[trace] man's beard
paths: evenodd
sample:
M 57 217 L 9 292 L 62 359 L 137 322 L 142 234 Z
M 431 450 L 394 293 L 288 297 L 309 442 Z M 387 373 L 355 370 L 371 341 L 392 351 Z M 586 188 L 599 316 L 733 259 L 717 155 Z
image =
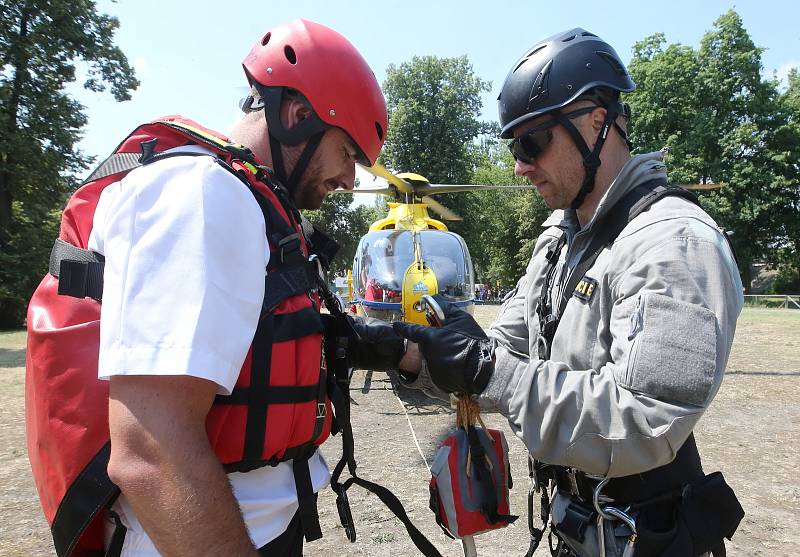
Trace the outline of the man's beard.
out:
M 320 196 L 321 178 L 318 169 L 309 165 L 301 177 L 297 185 L 293 194 L 293 199 L 297 207 L 301 209 L 315 210 L 319 209 L 324 201 L 325 196 Z

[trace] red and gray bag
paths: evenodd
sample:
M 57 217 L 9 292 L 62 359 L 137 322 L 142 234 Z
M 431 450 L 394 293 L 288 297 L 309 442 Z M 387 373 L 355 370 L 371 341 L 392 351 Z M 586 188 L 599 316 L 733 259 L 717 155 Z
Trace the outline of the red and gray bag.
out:
M 472 426 L 460 427 L 444 440 L 437 450 L 431 468 L 432 478 L 430 482 L 430 508 L 434 513 L 438 524 L 449 537 L 461 538 L 504 527 L 514 522 L 518 517 L 510 515 L 509 490 L 513 486 L 508 459 L 508 447 L 502 431 Z

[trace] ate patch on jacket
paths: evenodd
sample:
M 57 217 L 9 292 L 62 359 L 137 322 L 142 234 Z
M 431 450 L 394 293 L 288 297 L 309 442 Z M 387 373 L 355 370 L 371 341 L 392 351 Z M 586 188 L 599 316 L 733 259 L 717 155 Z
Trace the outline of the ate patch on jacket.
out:
M 589 304 L 597 288 L 598 284 L 597 280 L 589 277 L 583 277 L 577 285 L 572 295 L 585 303 Z

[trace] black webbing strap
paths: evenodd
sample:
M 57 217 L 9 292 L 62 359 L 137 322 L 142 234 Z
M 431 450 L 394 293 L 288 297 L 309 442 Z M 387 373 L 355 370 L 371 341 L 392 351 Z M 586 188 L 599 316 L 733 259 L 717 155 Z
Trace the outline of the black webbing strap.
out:
M 123 525 L 119 516 L 116 512 L 110 511 L 109 514 L 115 523 L 114 530 L 104 557 L 120 557 L 123 547 L 125 537 L 128 529 Z
M 252 346 L 252 351 L 250 375 L 250 387 L 248 391 L 248 405 L 243 456 L 242 461 L 260 462 L 263 460 L 263 451 L 265 443 L 265 435 L 267 427 L 267 410 L 272 354 L 272 339 L 274 332 L 274 315 L 270 313 L 262 316 L 257 326 Z
M 305 540 L 308 542 L 320 539 L 322 535 L 314 493 L 310 475 L 308 457 L 303 458 L 297 458 L 293 460 L 293 471 L 299 507 L 298 511 L 300 518 L 301 526 Z
M 64 557 L 70 554 L 81 535 L 102 510 L 109 507 L 120 493 L 119 488 L 108 478 L 107 469 L 110 453 L 110 441 L 108 441 L 84 468 L 72 483 L 65 494 L 58 508 L 51 526 L 51 532 L 58 557 Z
M 337 495 L 336 503 L 340 521 L 350 542 L 356 542 L 355 523 L 352 516 L 347 491 L 353 484 L 358 485 L 377 496 L 384 504 L 404 525 L 413 543 L 425 557 L 442 557 L 436 548 L 414 525 L 408 516 L 401 502 L 390 490 L 378 484 L 356 476 L 356 469 L 357 465 L 354 458 L 354 441 L 349 411 L 349 394 L 343 394 L 349 390 L 349 379 L 345 384 L 341 378 L 337 378 L 337 383 L 330 383 L 329 397 L 334 407 L 336 418 L 341 430 L 343 450 L 342 457 L 335 467 L 331 477 L 331 487 Z M 350 477 L 342 483 L 338 481 L 346 465 L 350 473 Z
M 486 452 L 482 444 L 475 426 L 469 426 L 467 429 L 467 437 L 472 463 L 472 471 L 475 475 L 475 479 L 477 483 L 479 499 L 480 502 L 479 507 L 480 512 L 489 523 L 493 524 L 499 520 L 497 493 L 492 480 L 491 473 L 486 463 Z
M 281 148 L 281 144 L 275 136 L 270 132 L 269 137 L 270 148 L 273 161 L 273 169 L 278 180 L 282 183 L 289 185 L 286 181 L 287 177 Z
M 342 488 L 344 492 L 353 484 L 358 485 L 377 496 L 384 504 L 404 525 L 412 541 L 419 551 L 426 557 L 442 557 L 441 553 L 435 547 L 415 526 L 407 514 L 402 504 L 396 496 L 387 488 L 378 484 L 364 479 L 357 476 L 352 476 L 344 482 Z
M 295 312 L 275 315 L 274 331 L 273 342 L 282 342 L 290 340 L 297 339 L 316 333 L 321 333 L 325 328 L 319 313 L 312 307 L 307 307 Z
M 49 265 L 49 273 L 59 279 L 58 288 L 58 294 L 81 298 L 90 297 L 98 301 L 102 300 L 103 284 L 104 258 L 101 254 L 74 246 L 57 237 L 51 251 Z
M 324 129 L 309 137 L 303 150 L 300 156 L 295 163 L 292 173 L 287 179 L 287 186 L 291 191 L 295 191 L 300 179 L 305 172 L 311 159 L 316 151 L 326 130 Z
M 249 403 L 254 397 L 260 397 L 267 404 L 297 404 L 307 402 L 316 401 L 318 397 L 318 385 L 296 386 L 277 386 L 273 385 L 268 387 L 265 392 L 257 396 L 252 393 L 253 387 L 235 387 L 230 395 L 216 395 L 214 402 L 217 405 L 244 405 Z
M 548 526 L 550 513 L 549 484 L 549 480 L 545 479 L 542 482 L 542 469 L 547 466 L 535 461 L 529 454 L 528 465 L 530 485 L 528 495 L 527 507 L 528 515 L 528 527 L 531 540 L 527 551 L 524 557 L 532 557 L 539 545 Z M 537 491 L 541 491 L 540 510 L 540 517 L 542 524 L 542 528 L 537 528 L 534 524 L 533 520 L 534 510 L 534 496 Z
M 265 292 L 262 307 L 262 315 L 271 312 L 282 301 L 294 295 L 312 291 L 316 285 L 316 270 L 307 260 L 297 265 L 278 267 L 269 270 L 265 277 Z

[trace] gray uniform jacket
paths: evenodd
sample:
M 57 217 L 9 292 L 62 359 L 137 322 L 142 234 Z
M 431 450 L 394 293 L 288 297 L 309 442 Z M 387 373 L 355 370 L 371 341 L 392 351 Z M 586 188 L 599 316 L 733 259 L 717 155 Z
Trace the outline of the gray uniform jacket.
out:
M 556 300 L 594 232 L 593 223 L 627 192 L 643 182 L 667 175 L 659 152 L 633 157 L 624 167 L 600 203 L 593 219 L 578 232 L 573 213 L 557 211 L 544 223 L 549 228 L 539 237 L 525 275 L 502 307 L 488 334 L 497 340 L 495 372 L 481 398 L 482 405 L 499 409 L 536 459 L 608 477 L 621 477 L 649 470 L 670 462 L 714 397 L 721 384 L 743 300 L 741 283 L 735 261 L 721 230 L 703 210 L 683 198 L 665 197 L 633 219 L 586 273 L 582 291 L 571 296 L 565 308 L 547 362 L 537 358 L 538 319 L 536 313 L 546 270 L 545 253 L 562 234 L 568 234 L 567 248 L 561 251 L 551 295 Z

